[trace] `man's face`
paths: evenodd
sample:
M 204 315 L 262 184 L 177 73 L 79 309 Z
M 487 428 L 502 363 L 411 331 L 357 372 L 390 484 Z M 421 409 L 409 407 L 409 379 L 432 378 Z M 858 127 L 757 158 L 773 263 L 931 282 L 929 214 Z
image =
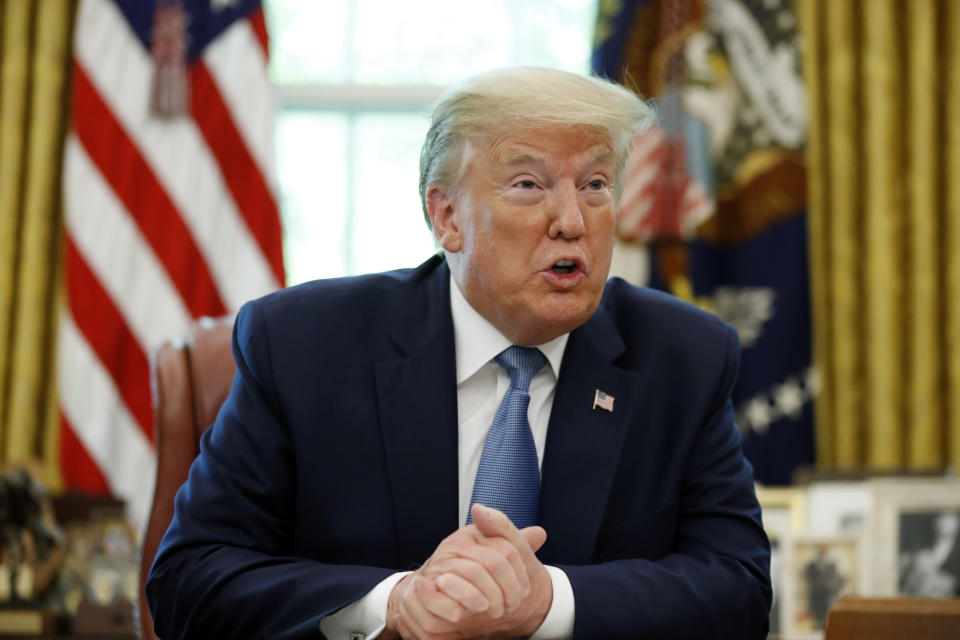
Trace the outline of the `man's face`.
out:
M 585 323 L 598 307 L 610 266 L 616 212 L 614 191 L 615 159 L 607 137 L 580 127 L 531 130 L 490 141 L 476 140 L 466 145 L 460 183 L 452 190 L 433 185 L 428 192 L 428 204 L 435 233 L 448 255 L 451 272 L 468 302 L 515 344 L 542 344 Z

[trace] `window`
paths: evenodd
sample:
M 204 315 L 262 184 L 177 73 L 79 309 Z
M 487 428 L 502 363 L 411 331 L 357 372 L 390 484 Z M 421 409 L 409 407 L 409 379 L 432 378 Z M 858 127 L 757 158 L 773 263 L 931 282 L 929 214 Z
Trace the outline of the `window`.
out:
M 272 37 L 271 76 L 278 89 L 279 104 L 276 135 L 277 163 L 288 283 L 418 265 L 435 250 L 424 221 L 417 191 L 419 150 L 428 125 L 429 106 L 448 86 L 474 73 L 503 66 L 540 65 L 587 73 L 597 0 L 489 0 L 481 3 L 444 0 L 327 0 L 318 3 L 299 0 L 268 0 L 266 10 Z

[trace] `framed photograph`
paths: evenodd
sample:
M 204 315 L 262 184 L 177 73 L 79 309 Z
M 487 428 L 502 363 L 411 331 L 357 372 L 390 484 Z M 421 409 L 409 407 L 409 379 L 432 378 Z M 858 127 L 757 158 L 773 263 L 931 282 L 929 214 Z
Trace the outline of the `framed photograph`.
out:
M 762 511 L 763 525 L 771 544 L 771 580 L 773 596 L 770 615 L 770 625 L 769 638 L 780 638 L 783 632 L 783 609 L 782 605 L 784 586 L 783 557 L 783 548 L 786 540 L 793 534 L 802 533 L 804 525 L 804 490 L 795 488 L 773 488 L 757 486 L 756 491 Z
M 822 638 L 828 612 L 838 598 L 844 595 L 862 593 L 864 581 L 863 566 L 863 546 L 859 534 L 818 535 L 803 534 L 789 537 L 784 546 L 784 571 L 785 575 L 782 608 L 782 637 L 797 640 Z
M 960 595 L 960 482 L 956 478 L 928 479 L 875 480 L 871 484 L 872 498 L 875 506 L 870 529 L 874 534 L 872 540 L 873 573 L 870 578 L 872 589 L 876 595 L 887 596 L 901 595 L 919 597 L 955 597 Z
M 119 599 L 132 603 L 137 601 L 139 585 L 138 578 L 139 566 L 136 554 L 136 534 L 125 517 L 108 515 L 87 521 L 76 521 L 64 527 L 68 551 L 60 575 L 63 608 L 71 614 L 75 614 L 84 599 L 100 606 L 107 606 Z
M 769 536 L 783 537 L 789 533 L 802 533 L 805 529 L 805 517 L 806 513 L 804 489 L 791 487 L 767 487 L 758 485 L 755 490 L 761 507 L 764 528 Z
M 840 533 L 859 533 L 865 529 L 871 509 L 871 494 L 869 482 L 864 481 L 820 481 L 812 483 L 806 487 L 806 533 L 828 535 Z
M 784 628 L 783 600 L 784 592 L 784 574 L 783 551 L 784 545 L 789 536 L 776 537 L 768 533 L 771 548 L 770 571 L 772 594 L 772 599 L 769 620 L 768 640 L 778 640 L 783 638 Z

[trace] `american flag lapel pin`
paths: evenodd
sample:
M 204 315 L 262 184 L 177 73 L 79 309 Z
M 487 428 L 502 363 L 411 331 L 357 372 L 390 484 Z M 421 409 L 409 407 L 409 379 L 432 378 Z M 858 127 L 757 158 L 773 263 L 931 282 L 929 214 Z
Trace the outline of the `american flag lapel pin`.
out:
M 612 413 L 615 399 L 614 396 L 608 394 L 596 388 L 593 406 L 594 411 L 595 409 L 600 408 Z

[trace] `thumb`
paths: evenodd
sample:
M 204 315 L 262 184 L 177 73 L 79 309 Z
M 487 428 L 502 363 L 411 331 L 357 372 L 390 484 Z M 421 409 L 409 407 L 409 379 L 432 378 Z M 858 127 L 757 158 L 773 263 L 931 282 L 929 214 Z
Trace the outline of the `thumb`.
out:
M 472 507 L 471 513 L 475 524 L 480 533 L 489 537 L 499 536 L 504 537 L 512 543 L 518 550 L 522 550 L 525 545 L 529 545 L 534 553 L 542 546 L 546 539 L 547 535 L 544 529 L 538 526 L 527 527 L 521 531 L 517 529 L 506 515 L 499 510 L 476 503 Z
M 547 534 L 544 528 L 540 526 L 531 526 L 520 530 L 520 532 L 526 539 L 532 551 L 536 553 L 545 542 L 547 538 Z
M 489 537 L 498 536 L 509 538 L 510 530 L 515 528 L 506 515 L 502 512 L 494 508 L 485 506 L 479 503 L 475 503 L 471 509 L 471 513 L 474 523 L 482 534 Z

